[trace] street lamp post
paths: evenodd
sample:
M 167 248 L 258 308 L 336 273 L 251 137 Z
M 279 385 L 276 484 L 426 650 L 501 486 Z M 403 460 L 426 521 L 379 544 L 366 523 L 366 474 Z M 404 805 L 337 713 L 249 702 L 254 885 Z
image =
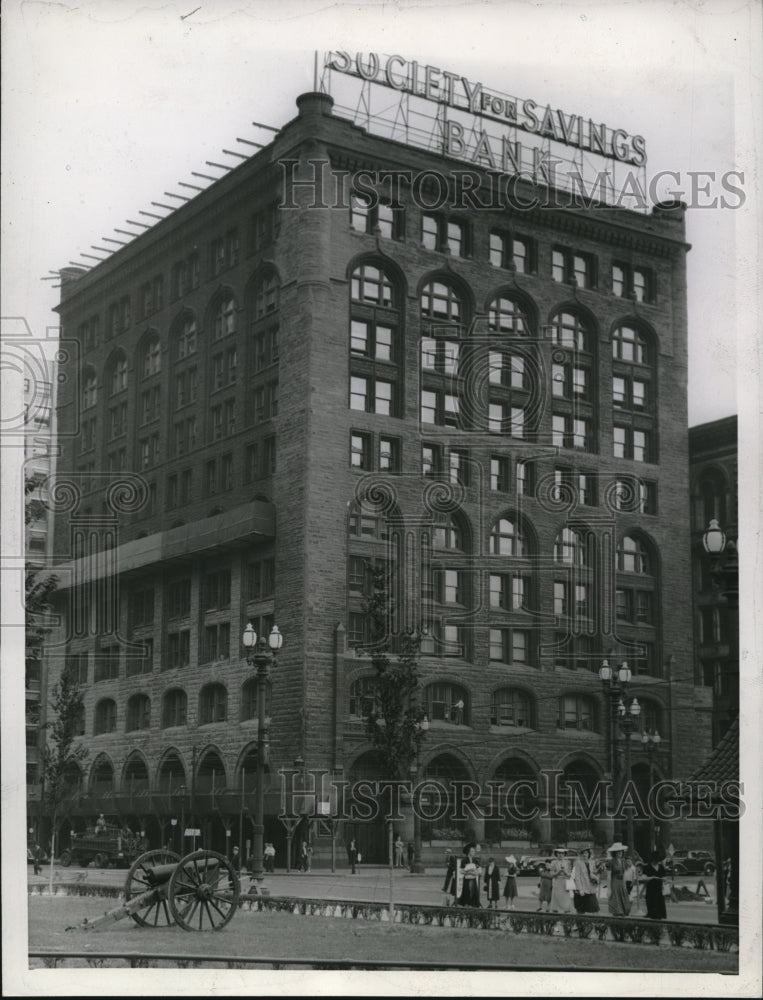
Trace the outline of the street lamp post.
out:
M 411 872 L 417 874 L 425 874 L 425 868 L 421 860 L 421 819 L 416 805 L 415 790 L 420 780 L 420 748 L 419 741 L 417 741 L 416 750 L 416 757 L 414 766 L 415 772 L 414 793 L 411 798 L 411 803 L 413 814 L 414 855 Z M 422 736 L 428 732 L 429 726 L 428 716 L 424 715 L 422 719 L 416 725 Z
M 632 674 L 625 660 L 615 672 L 605 658 L 599 671 L 599 675 L 605 692 L 609 697 L 609 728 L 613 782 L 616 802 L 620 802 L 626 781 L 630 779 L 631 736 L 637 726 L 641 708 L 635 697 L 627 708 L 625 701 L 628 697 L 628 687 Z M 630 809 L 627 819 L 627 846 L 633 850 L 633 815 Z M 620 767 L 617 732 L 619 728 L 624 740 L 624 768 Z M 622 832 L 622 819 L 619 826 Z
M 656 730 L 652 734 L 645 732 L 641 736 L 642 746 L 646 751 L 648 759 L 650 795 L 651 790 L 654 786 L 654 759 L 659 747 L 661 740 L 660 734 Z M 654 851 L 657 847 L 655 822 L 653 810 L 650 809 L 650 851 Z
M 266 688 L 274 660 L 282 645 L 283 639 L 277 626 L 273 627 L 267 639 L 260 637 L 259 641 L 251 623 L 248 623 L 242 638 L 243 645 L 247 651 L 246 655 L 247 663 L 256 668 L 258 720 L 255 807 L 253 830 L 253 869 L 251 874 L 256 881 L 263 881 L 264 794 L 265 768 L 267 751 L 266 716 Z

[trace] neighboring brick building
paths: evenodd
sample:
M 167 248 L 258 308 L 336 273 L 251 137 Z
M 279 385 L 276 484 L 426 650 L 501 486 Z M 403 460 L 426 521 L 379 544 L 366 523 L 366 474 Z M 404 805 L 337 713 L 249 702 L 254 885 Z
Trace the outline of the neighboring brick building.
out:
M 403 184 L 399 207 L 334 197 L 326 174 L 326 207 L 315 207 L 314 161 L 328 160 L 334 171 L 382 170 L 451 171 L 454 161 L 370 134 L 331 113 L 331 98 L 311 93 L 298 98 L 299 113 L 268 145 L 88 273 L 64 268 L 60 311 L 64 335 L 81 341 L 78 393 L 61 392 L 59 426 L 79 437 L 62 440 L 61 480 L 74 479 L 79 496 L 58 496 L 57 551 L 78 588 L 64 652 L 86 685 L 84 729 L 91 752 L 68 821 L 80 825 L 102 810 L 141 826 L 153 846 L 177 836 L 169 822 L 196 813 L 206 844 L 221 848 L 251 801 L 257 728 L 254 692 L 240 638 L 249 619 L 259 633 L 276 621 L 285 639 L 271 682 L 270 773 L 297 759 L 345 780 L 379 774 L 362 722 L 369 698 L 362 601 L 373 559 L 394 559 L 410 625 L 424 630 L 420 668 L 430 726 L 420 755 L 423 775 L 478 781 L 530 778 L 551 767 L 590 786 L 610 770 L 608 707 L 597 672 L 604 658 L 630 663 L 643 726 L 663 736 L 656 773 L 684 778 L 710 749 L 709 694 L 694 672 L 688 503 L 686 256 L 683 205 L 670 203 L 643 214 L 614 208 L 422 209 Z M 471 823 L 480 841 L 521 845 L 523 836 L 574 840 L 612 835 L 606 821 L 587 829 L 545 820 L 530 831 L 489 820 Z M 382 827 L 376 823 L 354 826 L 366 860 L 382 857 Z M 275 775 L 265 831 L 284 857 Z M 648 774 L 646 755 L 633 737 L 633 775 L 642 786 Z M 444 824 L 425 826 L 425 845 L 458 836 Z M 313 832 L 318 855 L 329 850 L 319 823 Z M 107 491 L 122 479 L 134 489 Z
M 730 603 L 728 597 L 712 578 L 714 560 L 704 551 L 702 537 L 712 519 L 716 520 L 730 541 L 737 542 L 738 469 L 737 417 L 733 416 L 689 428 L 689 451 L 692 518 L 693 591 L 694 595 L 697 662 L 697 682 L 713 690 L 712 719 L 713 746 L 717 745 L 739 712 L 739 643 L 738 598 Z

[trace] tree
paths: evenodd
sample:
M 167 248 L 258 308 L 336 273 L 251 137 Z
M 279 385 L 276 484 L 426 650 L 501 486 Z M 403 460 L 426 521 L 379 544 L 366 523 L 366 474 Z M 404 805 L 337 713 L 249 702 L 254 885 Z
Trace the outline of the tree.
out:
M 44 801 L 51 817 L 51 862 L 55 855 L 57 826 L 62 803 L 74 789 L 71 779 L 72 772 L 88 755 L 88 750 L 79 740 L 84 709 L 83 696 L 73 669 L 66 665 L 58 682 L 52 687 L 50 705 L 52 721 L 45 726 L 48 731 L 43 758 Z M 51 863 L 51 883 L 53 867 Z
M 425 715 L 421 706 L 418 667 L 420 639 L 416 633 L 403 633 L 400 639 L 399 652 L 394 659 L 389 655 L 391 627 L 396 610 L 390 597 L 388 580 L 384 569 L 378 568 L 373 572 L 371 593 L 364 604 L 368 625 L 369 644 L 367 648 L 375 671 L 375 697 L 373 706 L 366 719 L 367 733 L 372 744 L 382 756 L 389 777 L 393 780 L 409 780 L 412 768 L 417 765 L 424 730 L 422 725 Z M 419 823 L 414 809 L 414 846 L 416 863 L 420 863 L 420 848 Z M 389 825 L 390 855 L 393 829 L 391 819 Z
M 45 640 L 50 631 L 50 615 L 52 611 L 52 599 L 58 585 L 58 577 L 54 574 L 40 575 L 39 570 L 27 561 L 25 572 L 25 608 L 26 648 L 25 655 L 28 675 L 31 669 L 37 671 Z M 45 518 L 47 509 L 43 501 L 34 495 L 44 478 L 36 474 L 25 481 L 25 526 Z

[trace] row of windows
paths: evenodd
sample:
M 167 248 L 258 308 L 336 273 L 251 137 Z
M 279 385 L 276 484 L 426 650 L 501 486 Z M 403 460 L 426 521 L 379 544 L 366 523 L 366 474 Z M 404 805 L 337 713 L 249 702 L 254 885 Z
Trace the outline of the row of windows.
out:
M 420 219 L 419 240 L 425 248 L 460 258 L 469 258 L 476 254 L 471 223 L 465 219 L 439 213 L 423 212 Z M 405 237 L 405 208 L 393 207 L 389 201 L 356 194 L 351 197 L 350 224 L 355 231 L 379 234 L 382 238 L 401 240 Z M 527 235 L 493 228 L 489 235 L 488 256 L 493 267 L 524 273 L 537 274 L 538 256 L 536 241 Z M 556 246 L 552 248 L 550 273 L 553 280 L 576 285 L 582 288 L 599 288 L 598 259 L 593 255 L 570 247 Z M 655 298 L 655 281 L 652 269 L 617 260 L 611 264 L 610 285 L 612 295 L 630 298 L 640 302 L 653 302 Z
M 232 228 L 210 240 L 206 264 L 203 268 L 203 255 L 195 250 L 173 262 L 170 269 L 169 280 L 170 300 L 174 301 L 188 294 L 200 285 L 203 280 L 211 280 L 238 264 L 240 259 L 240 239 L 238 229 Z M 249 252 L 258 252 L 271 243 L 278 231 L 278 214 L 274 206 L 270 206 L 252 215 L 249 228 Z M 137 319 L 142 320 L 161 310 L 165 304 L 165 275 L 159 272 L 137 288 Z M 109 305 L 106 310 L 104 333 L 107 340 L 119 335 L 129 328 L 132 322 L 131 296 L 124 296 Z M 78 331 L 81 345 L 86 352 L 99 346 L 101 338 L 101 314 L 94 314 L 81 324 Z
M 202 725 L 230 721 L 228 691 L 224 685 L 217 683 L 204 685 L 199 694 L 197 724 Z M 161 701 L 160 724 L 162 729 L 188 725 L 188 704 L 186 692 L 181 689 L 173 689 L 164 693 Z M 150 729 L 152 724 L 152 702 L 146 693 L 133 694 L 128 700 L 124 720 L 125 732 Z M 118 709 L 115 699 L 106 698 L 98 701 L 95 706 L 93 722 L 94 735 L 116 732 L 118 727 Z M 242 685 L 239 714 L 239 721 L 246 721 L 258 718 L 257 679 L 251 679 Z M 83 713 L 78 721 L 78 734 L 84 735 L 86 727 Z M 266 711 L 269 711 L 270 692 L 266 699 Z
M 431 722 L 470 726 L 474 724 L 470 694 L 467 689 L 457 684 L 435 683 L 423 688 L 422 706 Z M 489 725 L 505 728 L 538 728 L 538 714 L 536 698 L 525 690 L 503 687 L 492 692 L 490 699 Z M 598 700 L 590 696 L 578 694 L 563 694 L 558 699 L 557 727 L 601 732 L 601 709 Z M 349 716 L 357 718 L 366 718 L 377 710 L 375 677 L 366 676 L 356 679 L 349 687 Z M 662 728 L 662 710 L 659 704 L 648 699 L 640 700 L 642 707 L 640 722 L 643 732 L 655 732 Z

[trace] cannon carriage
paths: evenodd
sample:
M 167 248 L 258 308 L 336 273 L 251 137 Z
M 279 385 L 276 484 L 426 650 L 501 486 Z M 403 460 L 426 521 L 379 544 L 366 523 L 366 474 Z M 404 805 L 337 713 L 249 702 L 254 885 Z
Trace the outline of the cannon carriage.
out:
M 240 883 L 238 874 L 229 860 L 224 855 L 208 850 L 198 850 L 182 858 L 173 851 L 159 849 L 146 852 L 136 859 L 127 875 L 122 904 L 99 918 L 68 929 L 96 929 L 129 916 L 141 927 L 166 927 L 176 925 L 188 931 L 209 930 L 219 931 L 229 923 L 239 905 Z

